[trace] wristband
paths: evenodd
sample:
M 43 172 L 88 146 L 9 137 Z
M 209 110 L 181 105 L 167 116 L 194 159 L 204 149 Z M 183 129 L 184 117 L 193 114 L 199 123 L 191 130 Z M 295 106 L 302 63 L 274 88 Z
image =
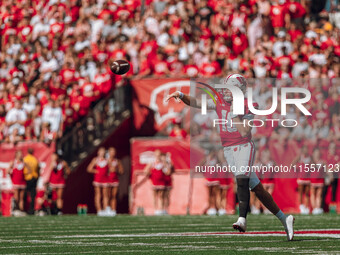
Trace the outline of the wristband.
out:
M 179 98 L 182 99 L 184 97 L 184 93 L 180 92 L 182 91 L 176 91 L 179 92 Z

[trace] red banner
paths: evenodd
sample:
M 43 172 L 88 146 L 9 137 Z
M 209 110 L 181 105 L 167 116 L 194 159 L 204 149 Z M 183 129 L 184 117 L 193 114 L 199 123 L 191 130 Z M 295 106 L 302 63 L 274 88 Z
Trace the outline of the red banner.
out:
M 131 140 L 131 153 L 132 165 L 131 172 L 143 170 L 146 165 L 154 159 L 154 151 L 159 148 L 161 151 L 166 153 L 170 153 L 171 159 L 173 163 L 176 170 L 183 170 L 190 171 L 190 156 L 200 159 L 204 154 L 203 150 L 190 146 L 189 140 L 183 140 L 167 138 L 159 139 L 138 138 Z
M 141 133 L 145 135 L 151 134 L 163 129 L 167 125 L 168 121 L 178 116 L 178 113 L 182 111 L 185 106 L 184 104 L 168 104 L 165 100 L 168 95 L 178 90 L 183 92 L 189 94 L 190 84 L 190 80 L 168 79 L 144 79 L 142 80 L 135 80 L 131 81 L 134 92 L 133 104 L 134 122 L 134 128 Z
M 150 181 L 145 182 L 137 188 L 133 185 L 140 182 L 144 177 L 143 170 L 146 164 L 154 159 L 154 150 L 159 149 L 163 152 L 169 152 L 175 168 L 175 172 L 172 177 L 173 181 L 173 188 L 170 197 L 170 201 L 169 213 L 176 215 L 183 215 L 189 212 L 191 214 L 202 214 L 206 210 L 208 198 L 208 194 L 205 185 L 205 179 L 202 177 L 191 178 L 190 173 L 190 161 L 194 165 L 204 157 L 204 151 L 200 148 L 195 147 L 190 144 L 189 140 L 181 140 L 168 138 L 158 139 L 153 138 L 149 139 L 131 139 L 132 179 L 132 191 L 130 203 L 130 213 L 137 214 L 138 208 L 143 208 L 145 215 L 152 215 L 154 212 L 152 197 L 152 189 Z M 228 202 L 227 209 L 229 213 L 233 213 L 234 196 L 232 186 L 228 193 Z
M 171 214 L 185 214 L 190 207 L 190 213 L 197 214 L 203 213 L 207 198 L 205 183 L 204 178 L 192 178 L 189 173 L 190 165 L 190 158 L 193 165 L 193 157 L 202 159 L 204 156 L 203 150 L 199 148 L 190 148 L 190 144 L 189 140 L 165 139 L 158 139 L 152 138 L 150 139 L 132 139 L 131 144 L 132 172 L 132 185 L 139 182 L 145 175 L 141 172 L 147 163 L 153 160 L 153 154 L 155 149 L 159 149 L 164 152 L 170 152 L 172 161 L 176 169 L 173 178 L 174 187 L 173 189 L 170 210 Z M 295 178 L 285 179 L 277 178 L 275 182 L 276 187 L 273 194 L 274 199 L 283 211 L 288 212 L 298 212 L 298 203 L 297 184 Z M 131 209 L 131 213 L 136 214 L 139 207 L 143 208 L 146 214 L 153 214 L 153 205 L 150 199 L 152 190 L 150 180 L 137 189 L 133 190 Z M 287 154 L 273 143 L 270 147 L 274 159 L 281 164 L 287 164 L 287 162 L 291 162 L 295 155 L 293 149 L 296 144 L 292 143 L 289 144 L 291 152 Z M 233 192 L 232 187 L 228 192 L 227 212 L 232 212 L 234 207 Z M 327 205 L 330 200 L 330 191 L 326 198 Z M 190 180 L 192 180 L 192 188 L 190 189 Z M 340 194 L 340 186 L 338 192 L 338 198 Z M 290 191 L 286 193 L 282 189 Z

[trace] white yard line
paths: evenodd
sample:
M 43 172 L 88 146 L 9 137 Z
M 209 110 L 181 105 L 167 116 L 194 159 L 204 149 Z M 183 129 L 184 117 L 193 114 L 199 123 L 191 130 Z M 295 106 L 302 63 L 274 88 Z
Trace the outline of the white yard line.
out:
M 218 233 L 214 232 L 199 232 L 177 233 L 161 233 L 139 234 L 107 234 L 99 235 L 101 234 L 79 235 L 68 235 L 56 236 L 53 238 L 114 238 L 145 237 L 178 237 L 209 236 L 248 236 L 252 236 L 256 237 L 265 236 L 286 236 L 286 233 L 271 233 L 271 231 L 260 231 L 263 233 L 251 233 L 251 232 L 244 234 L 240 234 L 236 232 L 222 232 Z M 295 236 L 308 237 L 326 237 L 340 239 L 340 234 L 316 233 L 305 233 L 301 234 L 299 233 Z M 318 230 L 313 231 L 328 231 L 330 230 Z M 311 231 L 313 230 L 304 230 L 307 231 Z

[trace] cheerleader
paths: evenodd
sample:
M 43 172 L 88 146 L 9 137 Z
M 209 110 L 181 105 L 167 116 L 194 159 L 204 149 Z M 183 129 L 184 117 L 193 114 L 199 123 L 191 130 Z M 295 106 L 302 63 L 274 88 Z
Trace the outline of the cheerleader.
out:
M 206 181 L 206 185 L 208 193 L 208 208 L 206 213 L 209 215 L 216 215 L 217 213 L 217 194 L 219 187 L 220 180 L 218 177 L 216 172 L 214 173 L 208 172 L 210 171 L 205 171 L 204 174 Z M 207 168 L 212 166 L 216 167 L 217 163 L 218 163 L 217 154 L 214 148 L 211 151 L 201 165 L 205 165 L 206 170 Z
M 152 163 L 150 163 L 146 166 L 144 170 L 146 175 L 146 177 L 150 178 L 152 183 L 153 189 L 154 203 L 155 215 L 162 215 L 164 212 L 164 199 L 165 179 L 165 175 L 163 171 L 164 166 L 164 162 L 162 162 L 161 157 L 162 154 L 160 150 L 156 149 L 154 153 L 155 157 Z
M 108 159 L 110 164 L 109 169 L 110 167 L 109 182 L 109 187 L 110 191 L 109 194 L 111 195 L 110 200 L 111 212 L 110 212 L 112 216 L 116 216 L 117 199 L 117 195 L 119 184 L 119 180 L 118 176 L 123 174 L 124 170 L 121 162 L 116 156 L 116 149 L 112 147 L 111 146 L 108 150 Z
M 311 169 L 311 193 L 310 197 L 311 201 L 311 205 L 313 209 L 312 214 L 322 214 L 323 212 L 323 208 L 321 208 L 322 192 L 324 184 L 324 176 L 323 169 L 321 168 L 318 173 L 317 171 L 318 165 L 324 166 L 325 164 L 321 157 L 321 153 L 319 149 L 318 148 L 314 148 L 311 165 L 315 163 L 315 171 Z
M 24 162 L 23 158 L 23 154 L 22 151 L 18 151 L 15 153 L 15 157 L 14 161 L 10 162 L 9 168 L 8 169 L 8 173 L 10 174 L 13 186 L 14 192 L 14 196 L 15 206 L 14 210 L 18 209 L 23 212 L 24 210 L 24 195 L 26 186 L 26 182 L 24 177 L 24 173 L 23 171 L 25 166 L 28 167 Z
M 106 160 L 105 153 L 105 148 L 101 146 L 98 150 L 97 155 L 91 162 L 88 166 L 87 172 L 94 174 L 94 179 L 93 184 L 95 192 L 95 205 L 97 212 L 97 216 L 108 216 L 108 212 L 112 210 L 109 206 L 109 195 L 108 191 L 109 175 L 109 162 L 107 158 Z M 101 201 L 104 201 L 102 206 Z
M 172 188 L 172 174 L 174 173 L 174 169 L 171 159 L 170 153 L 165 153 L 167 154 L 162 154 L 161 159 L 164 165 L 163 171 L 164 175 L 164 183 L 165 187 L 164 192 L 164 199 L 163 197 L 164 203 L 164 214 L 168 214 L 168 210 L 170 203 L 170 192 Z
M 309 173 L 305 171 L 305 165 L 309 165 L 310 164 L 312 159 L 308 152 L 308 148 L 305 144 L 301 149 L 301 153 L 297 157 L 292 163 L 292 165 L 293 165 L 297 164 L 297 168 L 302 170 L 298 179 L 297 178 L 298 190 L 298 194 L 299 206 L 300 214 L 302 214 L 306 215 L 310 213 L 310 193 L 311 181 L 309 177 L 308 179 Z
M 57 153 L 53 153 L 52 157 L 52 161 L 50 167 L 51 171 L 49 181 L 50 187 L 52 188 L 52 192 L 56 194 L 56 206 L 57 214 L 61 216 L 61 211 L 63 207 L 63 193 L 65 185 L 66 178 L 70 173 L 70 169 L 67 163 L 63 160 L 60 157 Z

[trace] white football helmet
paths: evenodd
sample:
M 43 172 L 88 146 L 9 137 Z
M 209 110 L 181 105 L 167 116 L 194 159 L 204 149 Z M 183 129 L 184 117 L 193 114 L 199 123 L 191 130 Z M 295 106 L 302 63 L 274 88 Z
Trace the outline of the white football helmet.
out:
M 242 75 L 238 74 L 230 74 L 232 75 L 228 75 L 223 81 L 223 84 L 234 86 L 235 86 L 241 89 L 241 90 L 244 94 L 246 91 L 247 84 L 246 80 Z M 228 102 L 231 102 L 233 99 L 231 91 L 228 89 L 222 89 L 223 99 Z

